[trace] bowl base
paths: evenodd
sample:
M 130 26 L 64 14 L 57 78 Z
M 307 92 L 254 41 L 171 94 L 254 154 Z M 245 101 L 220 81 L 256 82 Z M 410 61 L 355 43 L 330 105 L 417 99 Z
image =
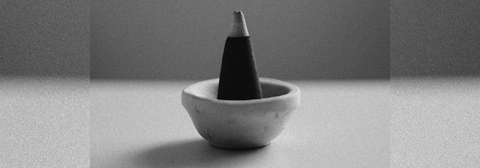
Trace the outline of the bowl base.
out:
M 225 149 L 243 150 L 245 149 L 246 150 L 250 150 L 250 149 L 252 150 L 262 148 L 267 146 L 271 144 L 270 143 L 259 145 L 240 145 L 242 146 L 236 145 L 227 145 L 217 144 L 210 142 L 209 143 L 210 145 L 214 147 Z

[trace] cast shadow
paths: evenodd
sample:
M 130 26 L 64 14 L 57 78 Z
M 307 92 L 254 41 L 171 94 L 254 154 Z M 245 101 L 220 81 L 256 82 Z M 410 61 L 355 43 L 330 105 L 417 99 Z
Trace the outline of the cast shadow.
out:
M 248 161 L 266 153 L 268 146 L 260 148 L 243 150 L 237 150 L 223 149 L 211 146 L 208 142 L 202 139 L 196 139 L 198 140 L 193 140 L 181 142 L 176 142 L 151 148 L 143 151 L 135 158 L 134 163 L 139 167 L 155 168 L 160 167 L 209 167 L 216 165 L 234 164 Z

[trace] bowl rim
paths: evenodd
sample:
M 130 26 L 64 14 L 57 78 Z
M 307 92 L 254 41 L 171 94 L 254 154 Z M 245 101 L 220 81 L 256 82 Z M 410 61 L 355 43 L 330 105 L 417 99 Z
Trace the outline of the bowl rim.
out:
M 299 97 L 300 91 L 299 87 L 290 83 L 276 79 L 270 78 L 260 77 L 259 80 L 261 84 L 264 83 L 272 84 L 273 85 L 277 85 L 285 87 L 289 89 L 289 92 L 281 95 L 258 99 L 242 100 L 223 100 L 215 98 L 214 99 L 205 97 L 202 97 L 194 94 L 189 91 L 192 88 L 196 85 L 199 85 L 205 83 L 209 84 L 210 83 L 217 83 L 219 82 L 219 78 L 217 78 L 209 79 L 197 82 L 186 87 L 182 92 L 183 93 L 201 100 L 208 101 L 220 104 L 236 105 L 253 104 L 259 104 L 263 103 L 276 101 L 283 100 L 293 97 Z

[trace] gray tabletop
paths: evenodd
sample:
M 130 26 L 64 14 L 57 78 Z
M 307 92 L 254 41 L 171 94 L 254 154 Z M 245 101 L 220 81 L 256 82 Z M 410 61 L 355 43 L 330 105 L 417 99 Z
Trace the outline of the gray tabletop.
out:
M 90 116 L 91 154 L 91 167 L 231 167 L 389 167 L 389 117 L 391 112 L 389 102 L 389 81 L 345 81 L 341 82 L 317 81 L 290 81 L 300 87 L 302 94 L 300 107 L 293 113 L 285 131 L 268 146 L 257 150 L 247 151 L 236 151 L 224 150 L 212 147 L 197 133 L 193 124 L 180 102 L 181 90 L 196 81 L 171 81 L 131 82 L 112 81 L 108 82 L 91 82 L 90 88 L 91 106 Z

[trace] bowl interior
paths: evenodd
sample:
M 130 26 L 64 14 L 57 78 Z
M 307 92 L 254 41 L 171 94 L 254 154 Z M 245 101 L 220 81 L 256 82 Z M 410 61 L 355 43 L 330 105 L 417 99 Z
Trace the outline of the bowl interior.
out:
M 268 83 L 261 82 L 261 86 L 262 92 L 264 98 L 273 97 L 279 96 L 287 94 L 292 91 L 291 88 L 281 85 L 278 84 Z
M 217 99 L 218 87 L 218 80 L 212 80 L 210 81 L 198 83 L 188 88 L 187 91 L 196 96 L 205 98 L 210 99 Z M 276 83 L 269 82 L 260 80 L 261 89 L 262 89 L 263 98 L 266 98 L 279 96 L 284 95 L 289 93 L 293 90 L 287 86 Z

